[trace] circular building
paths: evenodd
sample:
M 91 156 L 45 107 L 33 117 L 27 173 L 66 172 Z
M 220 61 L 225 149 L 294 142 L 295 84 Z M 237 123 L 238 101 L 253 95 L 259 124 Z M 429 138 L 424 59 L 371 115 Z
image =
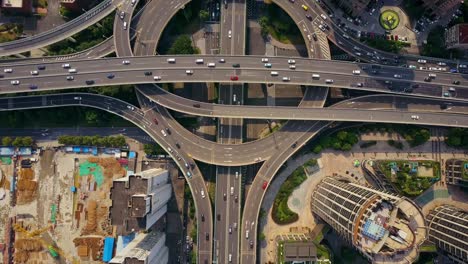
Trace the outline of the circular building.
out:
M 418 248 L 427 239 L 427 230 L 423 214 L 418 206 L 408 199 L 397 195 L 351 183 L 349 181 L 327 177 L 318 185 L 313 194 L 312 201 L 312 211 L 327 223 L 343 238 L 355 248 L 366 258 L 373 263 L 411 263 L 417 260 L 419 253 Z

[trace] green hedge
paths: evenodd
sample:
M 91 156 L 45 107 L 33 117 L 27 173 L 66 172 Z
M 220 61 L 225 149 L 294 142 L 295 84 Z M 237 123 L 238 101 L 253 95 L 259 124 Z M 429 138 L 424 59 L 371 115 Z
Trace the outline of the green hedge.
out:
M 275 198 L 272 210 L 272 217 L 275 223 L 282 225 L 289 224 L 294 222 L 298 220 L 298 215 L 289 208 L 287 203 L 290 196 L 294 190 L 296 188 L 306 180 L 308 176 L 306 176 L 302 166 L 294 171 L 286 180 L 281 186 L 279 191 Z

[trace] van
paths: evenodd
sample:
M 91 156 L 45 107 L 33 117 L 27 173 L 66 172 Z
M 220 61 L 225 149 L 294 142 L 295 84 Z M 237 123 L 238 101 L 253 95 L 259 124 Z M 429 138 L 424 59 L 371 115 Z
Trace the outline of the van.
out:
M 215 67 L 216 64 L 214 63 L 208 63 L 207 66 L 210 67 Z
M 229 254 L 228 256 L 228 260 L 231 264 L 232 260 L 232 254 Z
M 351 72 L 355 75 L 360 75 L 360 70 L 354 70 Z
M 123 29 L 126 30 L 127 28 L 127 22 L 124 22 L 123 25 Z
M 70 69 L 67 71 L 70 73 L 77 73 L 77 70 L 74 68 Z
M 320 79 L 320 75 L 318 74 L 312 74 L 312 79 Z
M 285 82 L 286 82 L 290 81 L 290 77 L 284 77 L 281 79 Z
M 204 62 L 204 60 L 202 59 L 196 59 L 196 64 L 203 64 Z
M 249 237 L 249 230 L 246 230 L 246 239 L 250 238 Z
M 278 76 L 278 72 L 274 71 L 271 71 L 271 76 Z
M 168 61 L 166 62 L 171 63 L 176 63 L 176 59 L 174 58 L 170 58 L 166 60 Z

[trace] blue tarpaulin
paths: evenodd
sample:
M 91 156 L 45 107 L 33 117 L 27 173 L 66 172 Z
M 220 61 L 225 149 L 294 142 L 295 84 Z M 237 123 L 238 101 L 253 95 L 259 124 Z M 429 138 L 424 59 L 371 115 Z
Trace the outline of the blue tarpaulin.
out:
M 103 256 L 102 260 L 105 262 L 109 262 L 112 258 L 113 254 L 114 242 L 114 238 L 110 237 L 106 237 L 104 241 L 104 245 Z
M 130 151 L 129 154 L 129 158 L 135 158 L 136 156 L 136 152 L 132 151 Z

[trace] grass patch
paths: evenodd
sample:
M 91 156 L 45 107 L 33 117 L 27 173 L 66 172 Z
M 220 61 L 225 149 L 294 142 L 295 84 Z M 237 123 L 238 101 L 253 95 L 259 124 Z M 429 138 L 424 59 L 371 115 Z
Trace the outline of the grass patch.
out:
M 304 44 L 304 40 L 297 26 L 287 13 L 282 10 L 281 8 L 276 5 L 266 5 L 266 15 L 260 17 L 259 22 L 261 29 L 262 36 L 265 37 L 269 34 L 275 39 L 285 44 L 290 44 L 299 45 Z
M 304 182 L 307 178 L 303 166 L 302 166 L 293 171 L 293 172 L 286 180 L 281 186 L 279 191 L 275 198 L 272 211 L 272 217 L 275 222 L 276 223 L 281 225 L 293 223 L 293 222 L 297 221 L 299 216 L 289 208 L 287 203 L 290 196 L 294 190 Z M 310 165 L 315 165 L 316 161 L 314 160 L 309 161 Z
M 400 19 L 398 15 L 395 11 L 391 10 L 385 10 L 380 14 L 379 21 L 380 25 L 386 30 L 392 30 L 396 28 L 399 25 Z
M 377 49 L 384 51 L 395 53 L 399 53 L 403 47 L 408 47 L 412 44 L 408 43 L 399 41 L 392 40 L 388 40 L 383 38 L 362 38 L 361 40 L 366 44 Z
M 440 165 L 438 162 L 430 161 L 409 161 L 400 160 L 396 161 L 377 161 L 376 164 L 389 180 L 394 184 L 401 194 L 410 197 L 418 196 L 431 186 L 433 182 L 438 180 L 440 177 Z

